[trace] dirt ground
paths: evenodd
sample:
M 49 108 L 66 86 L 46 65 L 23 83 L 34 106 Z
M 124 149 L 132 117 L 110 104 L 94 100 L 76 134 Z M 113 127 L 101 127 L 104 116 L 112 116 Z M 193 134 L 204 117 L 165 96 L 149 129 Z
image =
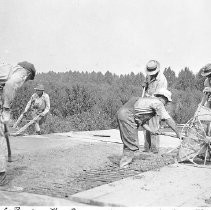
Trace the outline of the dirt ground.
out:
M 48 147 L 41 149 L 34 150 L 29 153 L 25 152 L 16 155 L 20 160 L 8 164 L 8 175 L 10 181 L 10 185 L 15 186 L 23 187 L 25 192 L 30 192 L 69 199 L 68 196 L 91 188 L 105 184 L 125 178 L 129 176 L 138 174 L 141 172 L 151 170 L 155 170 L 163 166 L 174 162 L 171 156 L 167 156 L 163 157 L 147 153 L 137 152 L 134 162 L 130 167 L 131 168 L 120 170 L 118 165 L 122 152 L 122 145 L 118 144 L 102 142 L 96 142 L 92 143 L 88 142 L 85 142 L 76 144 L 71 147 Z

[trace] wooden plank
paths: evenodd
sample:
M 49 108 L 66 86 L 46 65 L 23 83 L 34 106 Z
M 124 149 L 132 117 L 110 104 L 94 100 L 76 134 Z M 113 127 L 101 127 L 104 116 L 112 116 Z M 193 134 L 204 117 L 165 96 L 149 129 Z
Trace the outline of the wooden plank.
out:
M 12 134 L 12 135 L 16 136 L 20 134 L 26 130 L 29 126 L 36 122 L 36 120 L 41 116 L 39 115 L 37 116 L 24 126 L 18 131 L 16 133 Z
M 23 112 L 19 117 L 18 120 L 14 123 L 13 128 L 16 128 L 23 118 L 24 116 Z

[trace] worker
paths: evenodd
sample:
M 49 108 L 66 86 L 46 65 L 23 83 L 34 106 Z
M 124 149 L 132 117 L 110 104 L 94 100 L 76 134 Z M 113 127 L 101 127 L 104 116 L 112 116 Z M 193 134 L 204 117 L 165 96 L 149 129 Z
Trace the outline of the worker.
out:
M 204 82 L 204 86 L 203 95 L 201 102 L 199 105 L 200 106 L 204 106 L 210 109 L 211 109 L 211 64 L 208 64 L 203 67 L 202 67 L 201 71 L 201 75 L 206 78 Z M 206 128 L 204 128 L 206 132 L 207 137 L 208 136 L 211 136 L 211 122 L 207 121 L 206 124 L 204 121 L 203 126 Z
M 49 96 L 48 94 L 44 92 L 44 86 L 41 84 L 34 88 L 36 92 L 32 95 L 30 99 L 25 108 L 24 113 L 25 115 L 30 109 L 31 111 L 32 118 L 34 118 L 39 115 L 40 117 L 36 120 L 35 125 L 35 130 L 36 134 L 41 135 L 41 130 L 40 126 L 46 121 L 47 113 L 49 112 L 50 108 L 50 101 Z
M 167 89 L 167 82 L 166 78 L 163 73 L 160 69 L 160 64 L 158 61 L 154 60 L 150 60 L 146 65 L 146 67 L 145 71 L 147 76 L 143 86 L 145 93 L 144 97 L 151 97 L 156 92 L 160 89 L 163 88 Z M 158 135 L 155 135 L 147 130 L 144 133 L 144 139 L 145 137 L 144 146 L 144 152 L 149 152 L 158 153 L 159 151 L 160 140 Z M 149 125 L 152 130 L 158 130 L 160 125 L 159 122 L 159 116 L 156 115 L 149 120 Z
M 154 135 L 158 135 L 160 133 L 159 129 L 155 130 L 151 128 L 148 124 L 149 120 L 156 116 L 161 117 L 159 118 L 166 121 L 166 122 L 172 129 L 176 134 L 179 139 L 180 137 L 179 132 L 175 122 L 170 116 L 166 110 L 165 107 L 168 103 L 172 101 L 171 96 L 171 92 L 163 88 L 154 93 L 154 97 L 144 97 L 146 98 L 138 97 L 133 97 L 125 104 L 123 106 L 117 113 L 117 119 L 119 126 L 121 139 L 123 143 L 123 153 L 122 157 L 120 161 L 120 168 L 127 167 L 129 163 L 131 163 L 134 157 L 134 152 L 139 150 L 138 133 L 138 129 L 140 126 L 146 130 Z
M 204 84 L 203 97 L 201 103 L 202 106 L 207 106 L 205 107 L 211 108 L 211 64 L 208 64 L 203 67 L 202 67 L 201 71 L 201 75 L 204 77 L 206 77 L 205 82 L 204 80 Z
M 14 98 L 16 94 L 17 89 L 21 87 L 26 81 L 30 80 L 34 80 L 34 79 L 36 72 L 34 65 L 26 61 L 22 62 L 21 62 L 16 65 L 4 64 L 0 64 L 0 106 L 1 104 L 0 128 L 1 130 L 0 135 L 0 186 L 6 185 L 8 181 L 6 177 L 6 159 L 4 153 L 4 123 L 7 127 L 7 125 L 10 119 L 10 108 Z

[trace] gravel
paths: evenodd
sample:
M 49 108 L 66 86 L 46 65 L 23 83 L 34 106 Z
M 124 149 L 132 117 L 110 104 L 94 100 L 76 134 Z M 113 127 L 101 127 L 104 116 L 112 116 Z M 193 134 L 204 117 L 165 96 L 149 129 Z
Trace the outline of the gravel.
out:
M 174 163 L 173 158 L 169 155 L 155 155 L 151 153 L 147 153 L 137 152 L 137 153 L 133 162 L 129 168 L 120 170 L 118 165 L 122 152 L 122 146 L 118 144 L 102 143 L 84 143 L 71 148 L 64 149 L 60 148 L 48 149 L 31 153 L 32 154 L 27 153 L 18 155 L 19 160 L 8 164 L 8 177 L 10 181 L 10 185 L 14 186 L 23 187 L 25 192 L 29 192 L 64 198 L 68 199 L 68 196 L 86 190 L 131 176 L 139 174 L 145 171 L 156 170 L 166 165 Z

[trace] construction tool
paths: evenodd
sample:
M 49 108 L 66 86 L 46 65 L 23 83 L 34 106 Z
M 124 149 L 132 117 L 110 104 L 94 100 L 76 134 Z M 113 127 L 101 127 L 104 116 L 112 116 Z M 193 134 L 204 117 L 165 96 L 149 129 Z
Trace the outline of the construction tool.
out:
M 11 135 L 15 136 L 19 135 L 23 132 L 31 125 L 37 121 L 37 119 L 41 116 L 39 115 L 38 115 L 30 121 L 24 126 L 21 128 L 19 129 L 21 130 L 19 130 L 15 133 Z
M 161 132 L 159 135 L 162 135 L 171 137 L 178 138 L 175 134 L 173 134 Z
M 8 153 L 8 162 L 12 162 L 12 157 L 10 144 L 9 137 L 9 133 L 8 128 L 6 124 L 4 124 L 4 135 L 6 140 Z
M 142 99 L 144 97 L 146 88 L 147 87 L 143 87 L 142 95 Z
M 95 134 L 92 136 L 101 137 L 112 137 L 109 135 L 101 135 Z
M 22 113 L 14 124 L 13 127 L 14 128 L 16 128 L 23 118 L 24 117 L 24 113 Z

